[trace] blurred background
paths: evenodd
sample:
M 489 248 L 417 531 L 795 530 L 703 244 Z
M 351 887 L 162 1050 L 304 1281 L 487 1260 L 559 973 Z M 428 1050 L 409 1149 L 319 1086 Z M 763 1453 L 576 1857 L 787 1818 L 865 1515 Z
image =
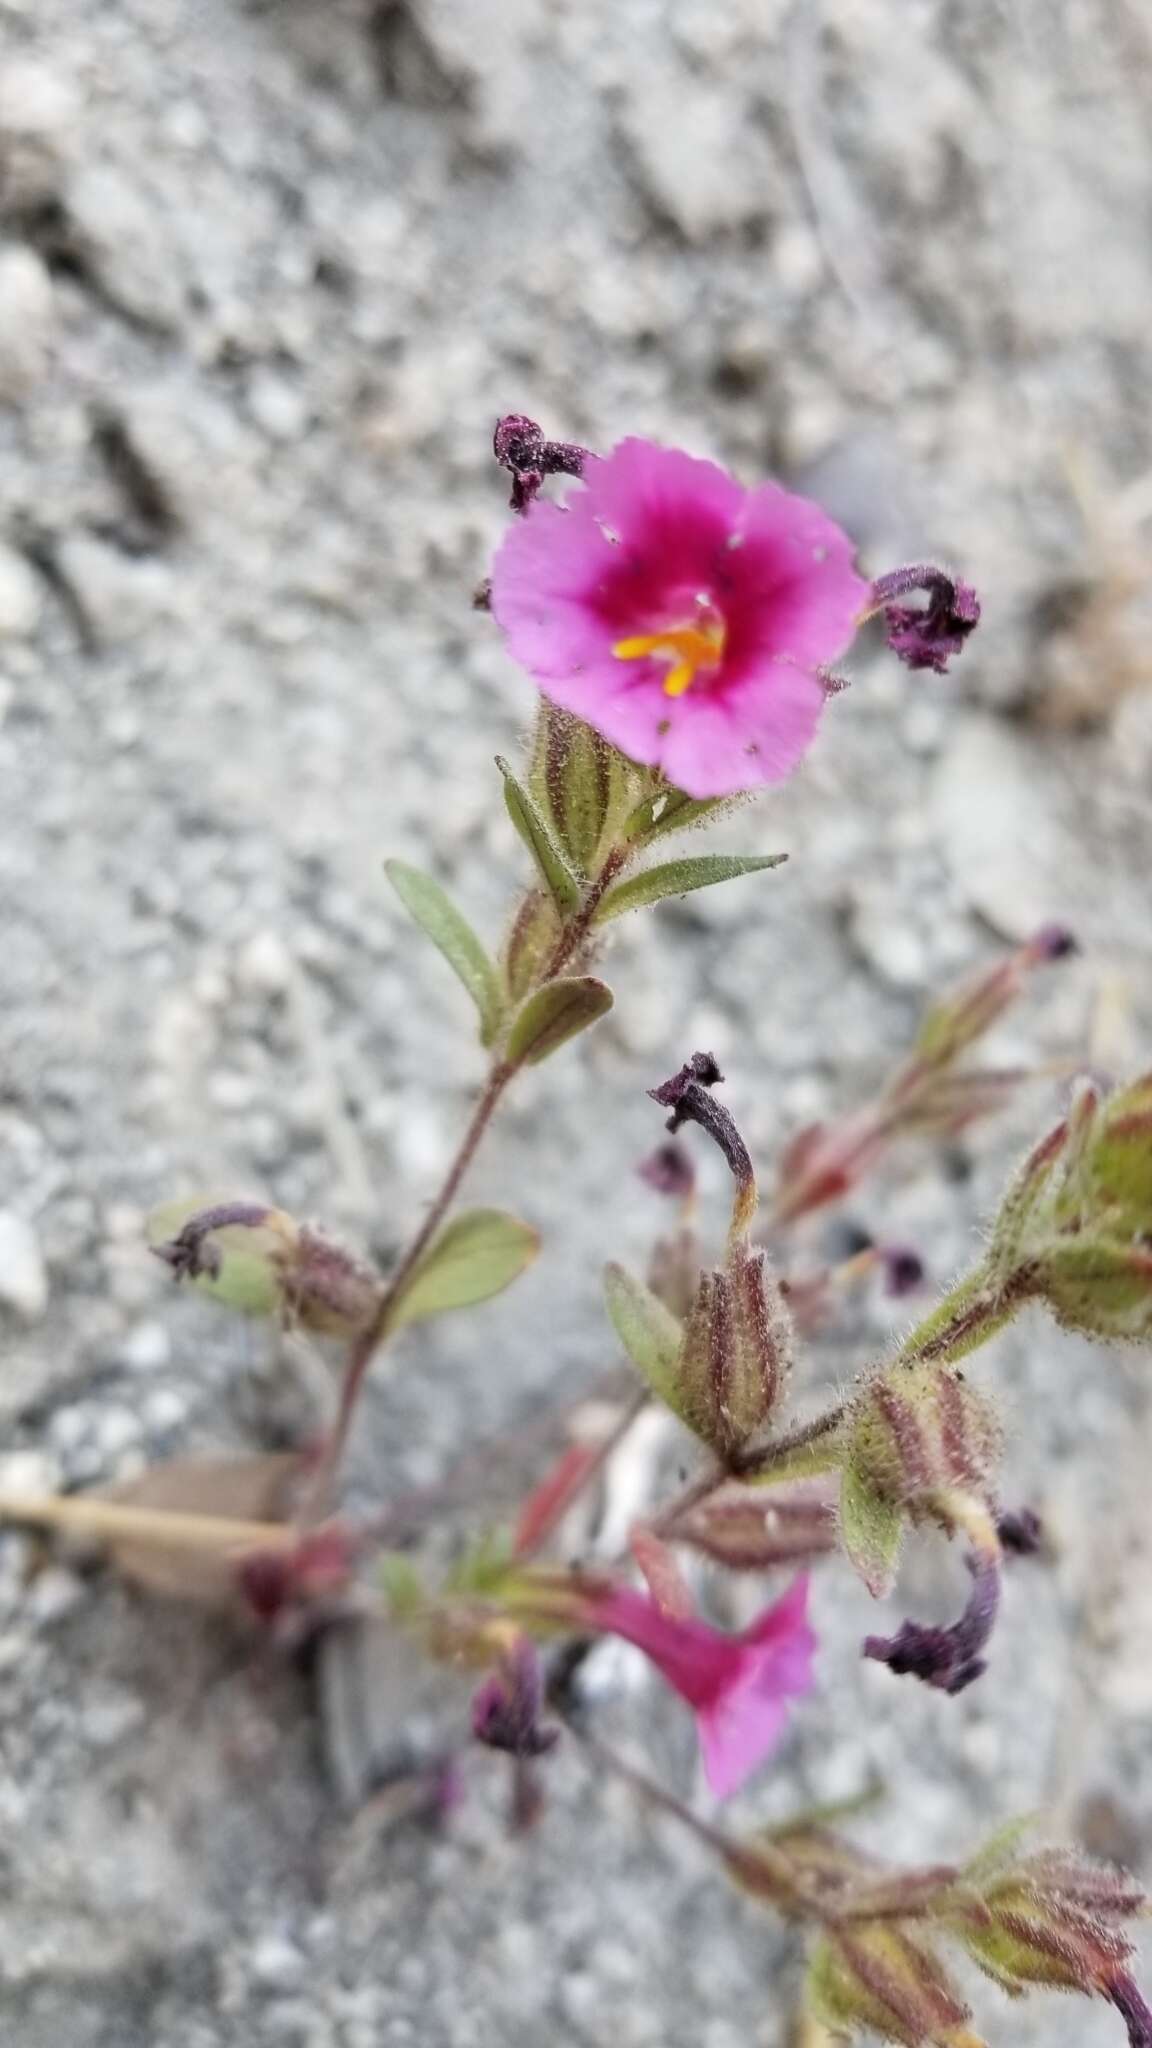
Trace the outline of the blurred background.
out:
M 810 491 L 853 533 L 869 571 L 940 558 L 979 588 L 985 624 L 949 678 L 911 674 L 867 649 L 797 781 L 715 830 L 712 846 L 791 853 L 783 870 L 631 921 L 607 963 L 618 1006 L 602 1028 L 523 1085 L 476 1174 L 475 1192 L 522 1209 L 545 1233 L 539 1265 L 502 1303 L 412 1336 L 375 1389 L 360 1448 L 376 1491 L 435 1478 L 455 1451 L 590 1383 L 612 1360 L 596 1277 L 606 1256 L 640 1258 L 663 1217 L 633 1168 L 657 1134 L 645 1092 L 700 1044 L 715 1050 L 760 1160 L 802 1123 L 861 1100 L 908 1041 L 927 995 L 1052 917 L 1076 930 L 1081 956 L 1040 978 L 997 1042 L 1004 1063 L 1130 1067 L 1152 1048 L 1149 336 L 1152 332 L 1151 26 L 1141 0 L 797 0 L 0 0 L 0 1484 L 104 1485 L 178 1452 L 274 1448 L 300 1426 L 301 1392 L 268 1338 L 169 1291 L 140 1231 L 152 1203 L 198 1188 L 265 1194 L 386 1256 L 437 1181 L 482 1065 L 465 999 L 385 889 L 389 853 L 432 867 L 493 938 L 524 869 L 491 761 L 528 727 L 533 696 L 469 601 L 508 515 L 490 428 L 509 409 L 598 449 L 636 431 Z M 0 1536 L 0 2013 L 19 2048 L 519 2048 L 547 2040 L 638 2048 L 785 2048 L 795 1947 L 677 1836 L 562 1755 L 535 1835 L 508 1840 L 499 1772 L 479 1767 L 453 1834 L 438 1842 L 349 1795 L 347 1683 L 263 1662 L 219 1624 L 54 1561 L 13 1532 Z M 744 1807 L 750 1820 L 886 1781 L 861 1834 L 894 1857 L 953 1857 L 1024 1809 L 1141 1868 L 1152 1844 L 1152 1654 L 1146 1361 L 1102 1355 L 1036 1321 L 986 1354 L 1011 1433 L 1004 1489 L 1046 1513 L 1058 1555 L 1013 1577 L 988 1679 L 953 1702 L 858 1659 L 877 1610 L 844 1568 L 820 1578 L 821 1686 Z M 1050 1077 L 959 1148 L 904 1153 L 852 1206 L 860 1226 L 916 1243 L 937 1286 L 961 1267 L 1007 1167 L 1062 1099 Z M 992 2040 L 1087 2048 L 1116 2039 L 1117 2016 L 1041 1997 L 1014 2013 L 984 2000 Z M 620 1705 L 622 1733 L 688 1788 L 692 1742 L 679 1707 L 646 1690 Z M 878 1301 L 811 1360 L 811 1380 L 845 1381 L 909 1312 Z M 429 1709 L 409 1671 L 369 1673 L 354 1712 L 406 1732 Z M 957 1596 L 956 1562 L 931 1553 L 885 1616 Z

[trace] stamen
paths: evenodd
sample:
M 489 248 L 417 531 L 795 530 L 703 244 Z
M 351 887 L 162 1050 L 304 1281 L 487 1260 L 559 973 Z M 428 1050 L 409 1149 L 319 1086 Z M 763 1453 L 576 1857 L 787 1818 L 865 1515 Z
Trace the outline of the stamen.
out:
M 723 658 L 726 634 L 723 620 L 713 616 L 700 623 L 694 622 L 670 626 L 652 634 L 629 636 L 614 644 L 613 653 L 620 660 L 633 660 L 649 657 L 671 664 L 663 685 L 664 693 L 676 698 L 690 689 L 700 670 L 711 671 L 718 667 Z

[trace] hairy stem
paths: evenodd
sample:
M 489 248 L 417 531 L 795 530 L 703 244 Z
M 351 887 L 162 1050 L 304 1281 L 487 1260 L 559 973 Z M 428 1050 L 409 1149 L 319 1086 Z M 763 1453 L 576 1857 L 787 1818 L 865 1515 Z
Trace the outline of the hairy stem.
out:
M 506 1061 L 495 1061 L 447 1173 L 424 1218 L 385 1287 L 371 1321 L 350 1346 L 337 1414 L 302 1512 L 302 1520 L 309 1525 L 322 1517 L 347 1443 L 356 1404 L 376 1352 L 387 1335 L 392 1316 L 416 1268 L 447 1215 L 505 1091 L 517 1069 Z
M 625 864 L 630 849 L 617 846 L 609 852 L 599 873 L 591 883 L 580 907 L 565 925 L 539 978 L 540 985 L 544 985 L 560 976 L 587 939 L 598 910 L 609 888 Z
M 737 1460 L 733 1476 L 745 1479 L 753 1479 L 773 1475 L 782 1479 L 815 1476 L 835 1463 L 835 1459 L 827 1454 L 826 1440 L 833 1437 L 846 1415 L 849 1403 L 842 1401 L 810 1421 L 798 1425 L 765 1445 L 749 1450 Z
M 416 1268 L 447 1215 L 507 1087 L 519 1069 L 515 1064 L 497 1057 L 447 1173 L 422 1222 L 385 1287 L 371 1321 L 350 1347 L 337 1414 L 301 1515 L 307 1525 L 323 1517 L 336 1474 L 345 1451 L 357 1402 L 374 1356 L 388 1334 L 392 1316 Z M 565 925 L 539 980 L 541 986 L 558 977 L 586 940 L 601 901 L 627 859 L 627 848 L 612 848 L 578 910 Z
M 649 1804 L 671 1815 L 721 1858 L 738 1881 L 761 1896 L 770 1896 L 788 1915 L 830 1923 L 834 1916 L 787 1854 L 759 1835 L 753 1844 L 745 1844 L 694 1813 L 684 1802 L 619 1755 L 616 1751 L 571 1718 L 564 1715 L 565 1725 L 589 1758 L 599 1769 L 608 1771 L 625 1782 Z

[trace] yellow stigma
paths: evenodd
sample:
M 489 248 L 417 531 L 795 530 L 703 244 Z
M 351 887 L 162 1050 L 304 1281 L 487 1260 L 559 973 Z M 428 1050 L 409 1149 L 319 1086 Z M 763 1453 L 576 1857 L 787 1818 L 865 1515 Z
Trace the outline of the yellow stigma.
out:
M 716 669 L 723 657 L 725 642 L 725 627 L 721 618 L 714 616 L 701 622 L 667 627 L 655 633 L 628 637 L 614 644 L 613 653 L 620 660 L 632 660 L 651 656 L 670 665 L 662 687 L 669 697 L 678 697 L 686 692 L 696 679 L 699 671 Z

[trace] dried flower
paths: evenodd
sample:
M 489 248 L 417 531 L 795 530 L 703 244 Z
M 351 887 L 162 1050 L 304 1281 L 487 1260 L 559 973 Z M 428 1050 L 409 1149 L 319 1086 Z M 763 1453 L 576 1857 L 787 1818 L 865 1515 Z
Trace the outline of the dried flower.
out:
M 575 444 L 547 439 L 538 424 L 526 416 L 508 415 L 498 420 L 493 439 L 493 450 L 499 464 L 509 471 L 513 479 L 511 508 L 523 513 L 533 501 L 546 475 L 555 474 L 581 475 L 590 452 Z
M 808 1578 L 804 1575 L 742 1635 L 726 1637 L 699 1619 L 671 1619 L 643 1594 L 619 1585 L 586 1599 L 587 1621 L 600 1632 L 616 1634 L 642 1650 L 695 1712 L 708 1785 L 719 1799 L 732 1795 L 767 1756 L 781 1737 L 790 1700 L 808 1693 L 813 1683 L 812 1661 L 818 1642 L 807 1621 Z
M 537 501 L 507 534 L 492 567 L 492 609 L 512 652 L 552 700 L 577 714 L 633 759 L 660 767 L 673 784 L 697 799 L 732 794 L 789 776 L 812 741 L 827 694 L 819 671 L 842 654 L 853 636 L 870 591 L 853 567 L 850 541 L 819 507 L 770 483 L 750 491 L 713 464 L 633 437 L 583 466 L 584 487 L 564 507 Z
M 639 1164 L 637 1170 L 641 1178 L 656 1192 L 683 1201 L 689 1200 L 694 1194 L 696 1182 L 694 1165 L 686 1150 L 674 1141 L 670 1140 L 659 1146 Z
M 892 1639 L 869 1635 L 863 1646 L 865 1657 L 885 1663 L 895 1675 L 913 1675 L 934 1688 L 955 1696 L 982 1675 L 987 1667 L 982 1653 L 991 1635 L 999 1607 L 1000 1589 L 999 1553 L 974 1552 L 965 1560 L 974 1585 L 962 1615 L 950 1626 L 927 1625 L 906 1619 Z
M 519 1636 L 502 1655 L 499 1668 L 482 1683 L 472 1700 L 472 1733 L 480 1743 L 521 1759 L 537 1757 L 554 1748 L 559 1736 L 558 1728 L 541 1724 L 544 1690 L 537 1650 L 527 1637 Z
M 982 612 L 974 590 L 929 564 L 900 569 L 877 580 L 872 589 L 872 609 L 884 609 L 889 646 L 908 667 L 945 673 L 950 658 L 958 653 L 979 621 Z M 928 601 L 924 608 L 908 607 L 890 601 L 916 591 L 925 593 Z

